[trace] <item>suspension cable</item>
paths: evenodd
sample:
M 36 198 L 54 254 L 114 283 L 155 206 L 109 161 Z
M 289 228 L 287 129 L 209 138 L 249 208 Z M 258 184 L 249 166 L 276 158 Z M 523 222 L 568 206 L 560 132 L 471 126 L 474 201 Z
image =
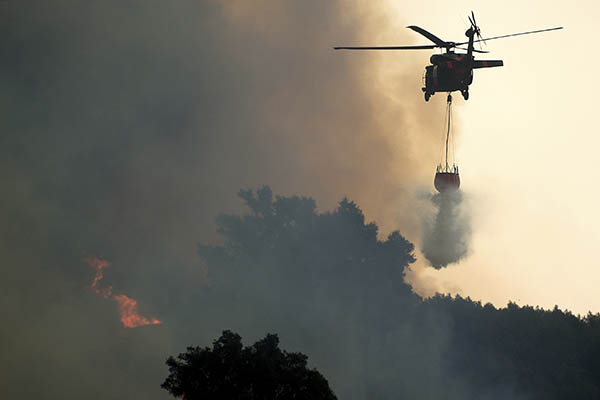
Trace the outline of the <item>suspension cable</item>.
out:
M 448 93 L 447 102 L 447 119 L 448 123 L 447 128 L 447 132 L 445 146 L 445 169 L 447 173 L 449 171 L 448 156 L 448 151 L 449 139 L 451 124 L 451 113 L 452 97 L 450 93 Z

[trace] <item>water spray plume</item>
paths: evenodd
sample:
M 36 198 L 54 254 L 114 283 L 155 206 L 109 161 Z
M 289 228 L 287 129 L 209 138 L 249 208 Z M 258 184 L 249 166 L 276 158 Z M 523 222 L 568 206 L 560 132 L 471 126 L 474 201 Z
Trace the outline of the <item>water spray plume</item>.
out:
M 449 264 L 458 262 L 468 254 L 471 232 L 470 216 L 468 210 L 464 203 L 464 194 L 460 191 L 448 191 L 440 193 L 431 196 L 430 200 L 435 210 L 435 217 L 432 219 L 427 219 L 423 221 L 423 234 L 421 248 L 422 253 L 432 266 L 437 269 L 445 267 Z
M 109 261 L 103 260 L 95 256 L 89 256 L 81 259 L 96 271 L 96 273 L 90 286 L 94 293 L 102 296 L 107 299 L 112 299 L 117 303 L 120 315 L 120 320 L 124 327 L 131 328 L 147 325 L 155 325 L 163 322 L 155 318 L 148 319 L 139 315 L 137 301 L 123 294 L 115 295 L 112 294 L 112 286 L 101 289 L 97 286 L 103 278 L 103 269 L 111 265 Z

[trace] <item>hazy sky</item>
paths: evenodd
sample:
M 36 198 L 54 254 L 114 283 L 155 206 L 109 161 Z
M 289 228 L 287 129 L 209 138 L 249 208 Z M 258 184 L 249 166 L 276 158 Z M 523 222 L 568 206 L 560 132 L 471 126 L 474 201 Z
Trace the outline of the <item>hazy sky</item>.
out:
M 597 133 L 596 95 L 598 83 L 590 74 L 598 56 L 586 46 L 586 37 L 594 36 L 599 10 L 595 2 L 555 3 L 509 1 L 478 3 L 475 13 L 485 37 L 564 25 L 562 31 L 491 41 L 486 48 L 492 53 L 476 57 L 505 60 L 502 68 L 475 71 L 470 99 L 456 109 L 457 156 L 461 169 L 462 188 L 468 196 L 472 214 L 473 230 L 472 254 L 468 259 L 443 271 L 430 274 L 443 288 L 500 305 L 511 299 L 519 303 L 551 307 L 555 304 L 579 313 L 600 310 L 600 300 L 593 293 L 600 279 L 597 258 L 600 212 L 597 205 L 594 184 L 600 172 L 594 164 L 600 143 Z M 393 2 L 402 23 L 419 25 L 448 40 L 461 41 L 465 25 L 461 19 L 473 5 L 462 1 L 449 3 L 433 1 L 425 14 L 423 9 Z M 432 113 L 441 112 L 441 107 L 431 106 Z

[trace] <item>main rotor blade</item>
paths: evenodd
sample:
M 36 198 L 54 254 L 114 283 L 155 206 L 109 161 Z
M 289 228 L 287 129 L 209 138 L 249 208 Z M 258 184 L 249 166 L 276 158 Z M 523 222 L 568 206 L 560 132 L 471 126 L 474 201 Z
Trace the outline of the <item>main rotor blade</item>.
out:
M 427 38 L 437 45 L 439 47 L 447 47 L 449 44 L 445 41 L 441 39 L 433 34 L 429 32 L 424 29 L 417 26 L 412 25 L 406 27 L 418 33 L 419 33 Z
M 362 46 L 358 47 L 354 47 L 342 46 L 334 47 L 335 50 L 414 50 L 429 49 L 433 49 L 440 46 L 432 45 L 424 45 L 420 46 L 372 46 L 366 47 Z
M 472 49 L 473 52 L 480 53 L 489 53 L 489 51 L 485 50 Z M 461 47 L 456 47 L 457 49 L 466 50 L 468 51 L 469 50 Z
M 478 42 L 497 39 L 523 35 L 551 31 L 563 29 L 563 27 L 553 27 L 555 28 L 551 28 L 539 30 L 525 32 L 510 34 L 499 36 L 488 38 L 482 38 L 473 42 Z M 468 42 L 460 42 L 462 43 L 457 43 L 457 45 L 461 45 L 468 44 Z

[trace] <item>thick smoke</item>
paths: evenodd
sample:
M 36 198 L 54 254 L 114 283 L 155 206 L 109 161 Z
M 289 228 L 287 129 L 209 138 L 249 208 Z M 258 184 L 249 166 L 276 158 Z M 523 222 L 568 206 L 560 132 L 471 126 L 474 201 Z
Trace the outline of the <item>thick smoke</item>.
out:
M 0 177 L 6 190 L 0 200 L 0 263 L 5 267 L 0 286 L 2 308 L 0 390 L 4 398 L 119 399 L 164 399 L 159 386 L 165 376 L 164 360 L 191 345 L 207 345 L 224 329 L 237 330 L 249 343 L 270 331 L 280 334 L 283 348 L 304 352 L 330 379 L 341 398 L 379 399 L 412 398 L 494 398 L 471 395 L 457 378 L 443 376 L 439 367 L 449 350 L 468 356 L 473 352 L 460 334 L 450 346 L 447 333 L 453 322 L 434 311 L 403 319 L 416 300 L 402 280 L 407 258 L 396 260 L 394 248 L 409 245 L 398 233 L 377 244 L 377 238 L 400 226 L 411 240 L 419 235 L 418 202 L 411 195 L 416 184 L 430 181 L 442 118 L 444 95 L 423 103 L 420 90 L 422 70 L 430 53 L 335 53 L 332 45 L 409 43 L 417 38 L 383 0 L 263 0 L 201 1 L 115 0 L 79 2 L 50 0 L 33 2 L 13 1 L 0 3 L 0 110 Z M 318 201 L 290 200 L 311 216 L 317 203 L 321 210 L 333 210 L 343 195 L 359 203 L 369 220 L 380 221 L 381 232 L 345 201 L 347 226 L 327 223 L 334 216 L 322 211 L 323 229 L 299 242 L 288 236 L 276 255 L 251 229 L 245 236 L 259 269 L 237 270 L 246 264 L 223 264 L 233 270 L 205 269 L 196 255 L 196 243 L 219 243 L 214 217 L 220 212 L 235 216 L 242 207 L 235 192 L 267 182 L 279 193 L 301 193 Z M 89 294 L 90 270 L 81 266 L 82 253 L 93 251 L 122 267 L 103 269 L 102 284 L 116 287 L 139 302 L 139 314 L 155 316 L 163 324 L 124 330 L 115 314 L 114 303 Z M 216 274 L 221 274 L 226 285 L 215 303 Z M 121 297 L 127 311 L 135 311 L 135 304 Z M 313 219 L 299 219 L 308 233 Z M 284 201 L 280 210 L 285 216 L 291 204 Z M 301 256 L 321 263 L 297 263 Z M 358 229 L 357 241 L 347 240 Z
M 424 104 L 420 92 L 422 70 L 429 53 L 381 54 L 335 53 L 332 45 L 371 43 L 410 43 L 416 38 L 382 1 L 166 1 L 151 0 L 80 2 L 53 0 L 32 2 L 4 2 L 0 5 L 1 107 L 0 174 L 6 190 L 1 199 L 0 263 L 7 267 L 0 286 L 3 321 L 0 331 L 5 363 L 0 373 L 4 395 L 11 398 L 100 398 L 161 398 L 160 390 L 151 383 L 163 380 L 162 360 L 170 353 L 192 343 L 208 343 L 223 329 L 220 319 L 194 313 L 206 276 L 195 252 L 195 242 L 219 242 L 213 218 L 220 212 L 234 212 L 241 207 L 234 194 L 241 188 L 269 183 L 280 193 L 300 193 L 315 197 L 323 209 L 331 209 L 345 195 L 361 204 L 369 219 L 381 220 L 384 234 L 401 224 L 407 232 L 418 232 L 418 220 L 409 213 L 398 217 L 398 208 L 411 209 L 414 183 L 429 180 L 440 116 L 430 110 L 442 107 L 441 97 Z M 153 315 L 165 323 L 123 331 L 111 303 L 84 290 L 90 272 L 81 267 L 82 252 L 95 252 L 123 267 L 105 269 L 103 281 L 139 301 L 141 315 Z M 266 278 L 262 283 L 267 291 L 271 284 Z
M 448 191 L 442 193 L 438 193 L 431 196 L 430 201 L 433 206 L 434 214 L 423 218 L 423 226 L 421 246 L 421 252 L 433 267 L 437 269 L 445 267 L 449 264 L 457 262 L 468 255 L 471 234 L 470 217 L 465 201 L 465 194 L 461 191 Z

